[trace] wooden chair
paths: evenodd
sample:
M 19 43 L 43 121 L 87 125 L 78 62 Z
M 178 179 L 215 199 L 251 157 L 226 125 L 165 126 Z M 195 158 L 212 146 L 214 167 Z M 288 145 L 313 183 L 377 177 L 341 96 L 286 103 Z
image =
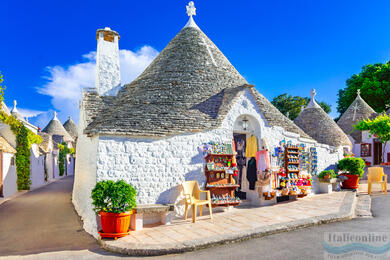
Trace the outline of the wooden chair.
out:
M 182 184 L 183 190 L 185 197 L 185 214 L 184 219 L 187 220 L 188 206 L 191 206 L 192 210 L 192 218 L 194 223 L 196 222 L 197 206 L 199 206 L 200 212 L 200 216 L 202 216 L 202 206 L 204 205 L 208 205 L 211 219 L 212 219 L 212 211 L 211 202 L 210 191 L 206 191 L 200 190 L 199 186 L 197 181 L 187 181 Z M 207 200 L 201 200 L 200 198 L 200 194 L 205 192 L 207 196 Z
M 375 183 L 380 183 L 381 185 L 381 192 L 385 192 L 386 195 L 387 193 L 387 176 L 384 172 L 382 167 L 371 167 L 369 168 L 368 169 L 368 176 L 367 174 L 368 180 L 368 194 L 372 193 L 371 192 L 372 184 Z

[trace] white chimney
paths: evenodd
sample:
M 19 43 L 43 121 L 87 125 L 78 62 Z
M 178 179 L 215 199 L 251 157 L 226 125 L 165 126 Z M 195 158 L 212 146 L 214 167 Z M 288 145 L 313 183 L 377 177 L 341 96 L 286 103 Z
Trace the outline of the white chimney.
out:
M 118 44 L 120 36 L 117 32 L 112 30 L 108 27 L 102 29 L 98 29 L 96 33 L 97 45 L 96 63 L 96 67 L 95 86 L 99 95 L 116 95 L 117 91 L 119 90 L 121 81 L 120 76 L 119 47 Z

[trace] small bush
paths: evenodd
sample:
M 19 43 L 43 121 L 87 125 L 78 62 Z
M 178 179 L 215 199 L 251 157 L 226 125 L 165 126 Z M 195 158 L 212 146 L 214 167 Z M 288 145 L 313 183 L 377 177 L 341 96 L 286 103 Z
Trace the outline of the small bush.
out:
M 337 172 L 336 174 L 334 170 L 325 170 L 321 172 L 318 176 L 319 179 L 325 179 L 323 178 L 329 174 L 330 176 L 329 180 L 330 179 L 339 177 L 338 176 Z
M 343 159 L 338 162 L 338 170 L 341 171 L 345 171 L 352 175 L 359 175 L 359 177 L 362 177 L 364 173 L 365 164 L 364 160 L 360 158 L 348 157 Z
M 131 210 L 136 207 L 136 191 L 133 186 L 129 184 L 122 180 L 116 182 L 109 180 L 105 181 L 101 181 L 97 183 L 91 193 L 92 201 L 93 199 L 94 210 L 97 214 L 102 211 L 112 213 L 120 213 L 127 212 Z

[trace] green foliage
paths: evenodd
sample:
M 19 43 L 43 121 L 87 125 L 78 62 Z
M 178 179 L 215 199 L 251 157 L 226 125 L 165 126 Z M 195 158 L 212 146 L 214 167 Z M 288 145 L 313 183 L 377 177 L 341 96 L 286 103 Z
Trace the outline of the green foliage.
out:
M 105 212 L 117 213 L 121 213 L 129 211 L 136 207 L 136 191 L 132 185 L 128 184 L 124 181 L 120 180 L 116 182 L 109 180 L 104 181 L 97 182 L 91 193 L 92 201 L 93 199 L 94 210 L 97 214 L 102 211 Z
M 336 174 L 334 170 L 325 170 L 321 172 L 318 176 L 319 179 L 325 179 L 323 178 L 329 174 L 330 178 L 330 179 L 335 178 L 339 177 L 338 176 L 337 172 Z
M 31 131 L 24 126 L 23 123 L 13 117 L 8 115 L 2 111 L 0 111 L 0 121 L 4 122 L 4 123 L 9 125 L 12 131 L 16 137 L 16 157 L 15 161 L 17 173 L 17 184 L 18 190 L 29 190 L 31 185 L 30 174 L 30 156 L 31 154 L 30 149 L 32 144 L 35 143 L 39 144 L 42 140 L 40 136 L 36 135 Z
M 292 121 L 293 120 L 299 115 L 302 106 L 306 106 L 309 102 L 311 98 L 305 97 L 295 96 L 289 95 L 285 93 L 274 98 L 271 103 L 276 107 L 278 108 L 281 113 L 285 115 L 289 112 L 289 117 Z M 324 102 L 319 102 L 318 104 L 323 108 L 326 113 L 330 113 L 331 111 L 331 106 L 327 104 Z
M 359 177 L 362 177 L 364 173 L 365 163 L 363 159 L 359 158 L 352 157 L 348 157 L 339 161 L 337 166 L 339 171 L 345 171 L 352 175 L 359 175 Z
M 65 169 L 66 158 L 67 154 L 74 154 L 74 149 L 72 148 L 68 148 L 66 143 L 64 142 L 61 143 L 63 144 L 58 144 L 57 146 L 59 150 L 59 175 L 62 176 L 64 175 Z
M 3 100 L 4 102 L 4 92 L 6 88 L 6 87 L 3 83 L 4 81 L 3 76 L 0 71 L 0 104 Z
M 383 112 L 386 108 L 386 104 L 390 104 L 390 61 L 383 64 L 379 63 L 371 65 L 366 65 L 362 67 L 362 71 L 358 74 L 355 74 L 346 81 L 347 86 L 343 89 L 339 90 L 338 97 L 338 104 L 337 109 L 340 114 L 343 114 L 355 99 L 357 95 L 357 90 L 360 89 L 362 98 L 378 113 Z
M 360 121 L 358 124 L 354 125 L 354 128 L 358 130 L 364 131 L 368 131 L 369 133 L 377 138 L 383 143 L 390 141 L 390 116 L 384 113 L 378 116 L 372 120 L 370 119 Z

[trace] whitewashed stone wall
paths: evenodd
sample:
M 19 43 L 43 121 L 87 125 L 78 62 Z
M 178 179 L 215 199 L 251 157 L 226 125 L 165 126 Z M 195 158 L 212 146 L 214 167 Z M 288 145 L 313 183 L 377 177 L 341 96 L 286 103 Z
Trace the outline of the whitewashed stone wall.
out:
M 30 153 L 31 151 L 30 160 L 30 170 L 31 188 L 36 188 L 41 186 L 45 184 L 44 169 L 44 157 L 39 154 L 38 145 L 36 144 L 32 144 L 31 146 Z
M 11 158 L 14 157 L 14 154 L 7 153 L 3 153 L 3 193 L 4 197 L 9 197 L 17 193 L 18 192 L 17 187 L 17 182 L 16 184 L 17 178 L 16 169 L 15 165 L 11 166 Z
M 69 154 L 68 154 L 66 158 L 66 174 L 67 176 L 72 175 L 74 175 L 75 162 L 75 158 Z
M 231 142 L 233 131 L 240 130 L 236 120 L 244 115 L 248 117 L 251 129 L 259 139 L 265 138 L 269 147 L 277 147 L 282 139 L 291 140 L 295 143 L 305 142 L 309 146 L 316 146 L 321 163 L 318 168 L 322 170 L 335 163 L 342 157 L 342 147 L 336 153 L 329 153 L 333 149 L 325 145 L 319 145 L 313 141 L 299 137 L 299 135 L 287 132 L 278 127 L 269 127 L 263 117 L 250 92 L 246 90 L 235 103 L 223 122 L 220 128 L 204 132 L 157 139 L 104 136 L 88 138 L 79 132 L 79 142 L 77 146 L 77 152 L 75 184 L 73 194 L 73 201 L 76 209 L 84 221 L 84 228 L 90 233 L 96 236 L 96 218 L 92 211 L 90 192 L 97 181 L 106 180 L 117 180 L 122 179 L 131 184 L 137 189 L 137 204 L 162 203 L 175 203 L 180 214 L 182 210 L 181 204 L 180 185 L 185 180 L 197 180 L 201 186 L 205 183 L 204 168 L 204 158 L 199 148 L 203 143 L 211 141 L 222 142 Z M 97 162 L 92 159 L 97 158 Z
M 86 125 L 83 106 L 81 107 L 79 121 L 78 136 L 76 150 L 75 173 L 72 199 L 75 209 L 81 217 L 83 221 L 83 226 L 85 230 L 96 238 L 98 238 L 96 216 L 93 210 L 92 206 L 91 191 L 96 183 L 96 167 L 98 140 L 97 136 L 90 138 L 83 134 L 83 130 Z

